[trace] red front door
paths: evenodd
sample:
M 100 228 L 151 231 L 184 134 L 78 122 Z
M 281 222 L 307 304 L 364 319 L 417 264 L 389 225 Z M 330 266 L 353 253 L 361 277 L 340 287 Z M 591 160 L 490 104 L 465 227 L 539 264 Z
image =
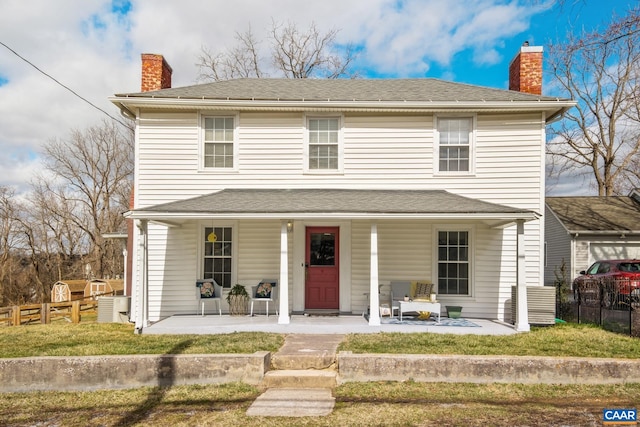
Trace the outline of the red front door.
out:
M 306 227 L 305 277 L 305 309 L 339 309 L 339 227 Z

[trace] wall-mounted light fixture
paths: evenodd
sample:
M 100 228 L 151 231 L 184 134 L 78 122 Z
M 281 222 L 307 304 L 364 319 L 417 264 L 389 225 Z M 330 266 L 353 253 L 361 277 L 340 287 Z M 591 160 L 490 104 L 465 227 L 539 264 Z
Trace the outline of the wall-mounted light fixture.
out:
M 289 233 L 293 231 L 293 221 L 289 220 L 287 222 L 287 232 L 289 232 Z

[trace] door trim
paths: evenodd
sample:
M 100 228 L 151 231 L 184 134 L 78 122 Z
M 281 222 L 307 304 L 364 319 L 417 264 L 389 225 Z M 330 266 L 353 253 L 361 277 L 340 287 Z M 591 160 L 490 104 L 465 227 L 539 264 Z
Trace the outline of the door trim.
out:
M 305 269 L 304 267 L 306 226 L 314 227 L 317 226 L 339 227 L 340 238 L 339 242 L 340 272 L 339 299 L 340 297 L 339 311 L 347 313 L 352 311 L 351 302 L 352 302 L 351 289 L 351 273 L 352 269 L 351 262 L 351 243 L 352 223 L 350 220 L 336 221 L 328 221 L 294 220 L 293 237 L 293 245 L 291 271 L 293 281 L 291 287 L 291 292 L 290 296 L 292 303 L 292 310 L 296 313 L 302 313 L 305 309 Z

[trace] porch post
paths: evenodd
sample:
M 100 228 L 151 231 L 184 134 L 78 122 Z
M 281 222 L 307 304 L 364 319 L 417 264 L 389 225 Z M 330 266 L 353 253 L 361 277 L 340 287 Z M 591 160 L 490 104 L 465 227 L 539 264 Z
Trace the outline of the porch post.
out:
M 369 314 L 369 326 L 378 326 L 382 323 L 380 321 L 379 302 L 379 287 L 378 264 L 378 245 L 377 224 L 372 222 L 371 226 L 370 273 L 370 283 Z
M 288 280 L 288 236 L 287 221 L 282 221 L 281 226 L 281 252 L 280 263 L 279 294 L 279 311 L 278 324 L 290 324 L 289 309 Z
M 524 220 L 518 220 L 517 223 L 517 311 L 515 327 L 517 331 L 526 332 L 530 330 L 530 327 L 528 317 L 528 309 L 527 294 L 526 279 L 525 256 L 524 225 Z

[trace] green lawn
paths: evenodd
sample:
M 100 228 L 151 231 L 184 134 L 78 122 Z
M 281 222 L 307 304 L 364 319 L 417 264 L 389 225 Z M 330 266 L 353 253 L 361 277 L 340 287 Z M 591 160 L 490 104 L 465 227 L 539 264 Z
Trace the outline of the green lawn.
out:
M 254 332 L 212 335 L 135 335 L 131 325 L 114 323 L 87 323 L 78 324 L 60 323 L 48 325 L 33 325 L 14 327 L 0 327 L 0 358 L 36 356 L 65 356 L 143 354 L 167 354 L 250 353 L 257 351 L 277 351 L 284 342 L 284 335 Z M 441 354 L 497 355 L 563 356 L 617 358 L 640 358 L 640 339 L 610 332 L 594 326 L 570 324 L 563 324 L 544 328 L 533 328 L 531 332 L 504 336 L 464 335 L 417 333 L 413 334 L 390 333 L 372 334 L 348 334 L 339 349 L 358 353 Z

